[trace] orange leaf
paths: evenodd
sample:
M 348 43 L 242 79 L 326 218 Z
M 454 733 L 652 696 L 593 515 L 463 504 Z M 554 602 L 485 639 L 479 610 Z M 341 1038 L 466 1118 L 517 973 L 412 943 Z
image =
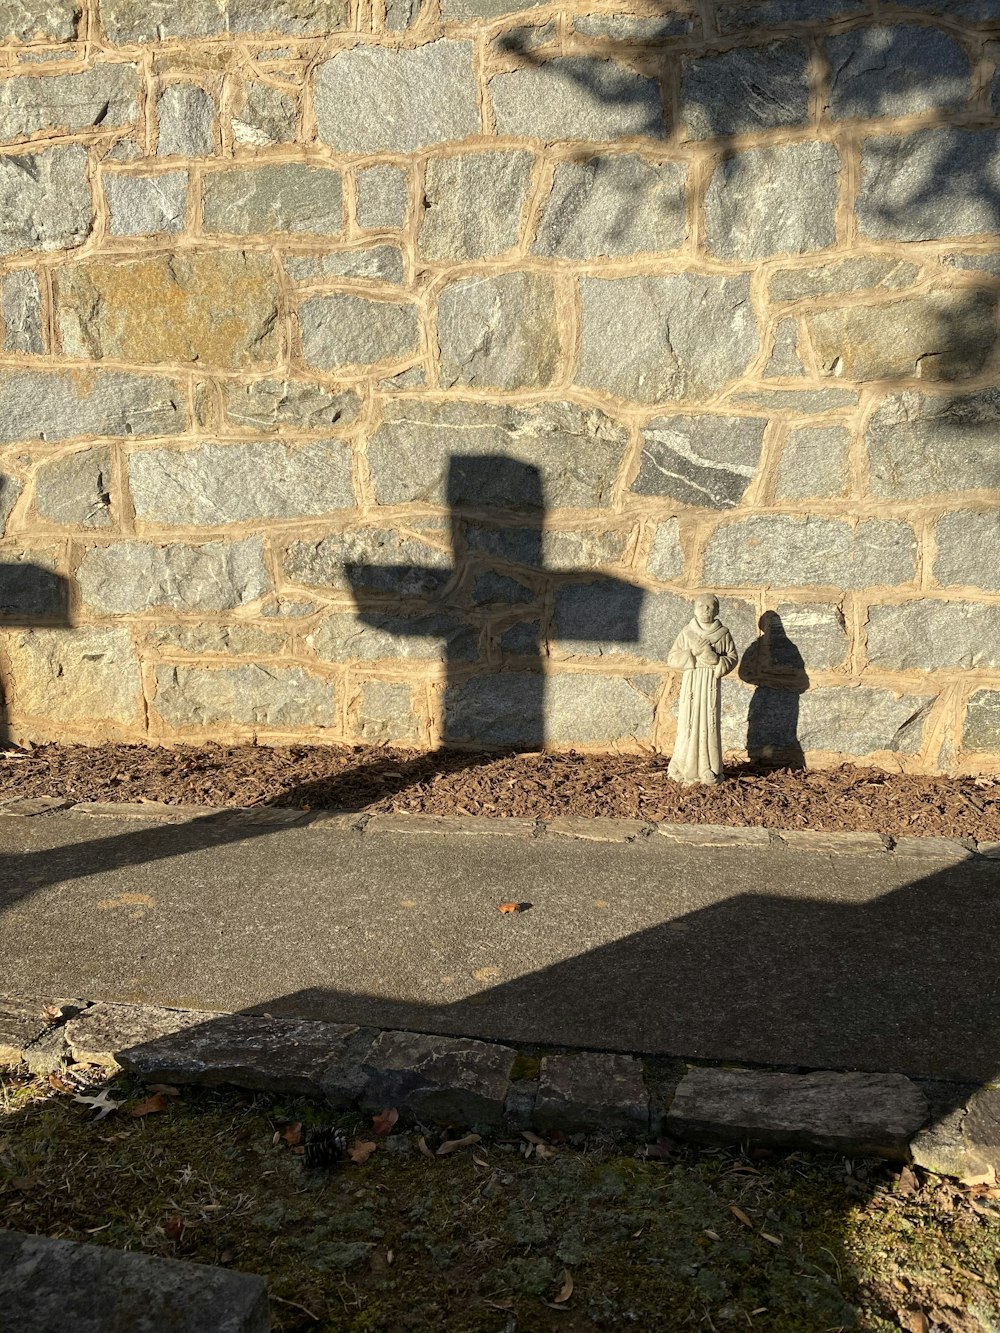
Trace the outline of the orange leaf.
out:
M 280 1138 L 286 1142 L 289 1146 L 297 1146 L 302 1144 L 303 1140 L 303 1127 L 301 1122 L 289 1122 L 280 1132 Z
M 399 1111 L 394 1108 L 386 1108 L 374 1116 L 372 1121 L 374 1133 L 382 1138 L 388 1136 L 399 1119 Z
M 360 1165 L 364 1164 L 377 1149 L 377 1143 L 371 1141 L 355 1140 L 349 1151 L 350 1160 L 354 1163 Z
M 184 1225 L 182 1217 L 178 1214 L 172 1214 L 164 1223 L 162 1228 L 165 1236 L 168 1240 L 175 1241 L 179 1240 L 184 1229 Z
M 515 913 L 519 911 L 519 904 L 515 902 L 508 902 L 500 904 L 499 911 L 502 914 Z
M 168 1102 L 167 1097 L 160 1092 L 141 1101 L 129 1112 L 133 1118 L 142 1117 L 152 1113 L 160 1112 L 166 1109 Z

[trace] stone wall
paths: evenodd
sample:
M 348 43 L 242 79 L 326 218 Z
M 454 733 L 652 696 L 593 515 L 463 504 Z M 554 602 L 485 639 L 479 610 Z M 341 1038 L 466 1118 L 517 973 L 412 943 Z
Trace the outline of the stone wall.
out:
M 670 749 L 677 682 L 664 660 L 695 588 L 714 586 L 746 659 L 724 690 L 727 746 L 804 753 L 817 764 L 845 755 L 918 771 L 1000 770 L 1000 349 L 1000 0 L 707 0 L 691 6 L 507 6 L 493 0 L 0 0 L 0 653 L 10 733 L 19 738 L 180 740 L 203 737 Z

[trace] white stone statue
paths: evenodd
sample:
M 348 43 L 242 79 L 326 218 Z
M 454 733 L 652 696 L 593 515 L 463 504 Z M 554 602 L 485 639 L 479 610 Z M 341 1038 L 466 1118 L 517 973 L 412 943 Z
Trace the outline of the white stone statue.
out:
M 668 777 L 685 784 L 717 784 L 723 776 L 721 733 L 720 679 L 733 670 L 737 662 L 736 647 L 730 631 L 718 620 L 719 602 L 714 594 L 704 593 L 694 599 L 694 616 L 677 637 L 667 659 L 669 666 L 682 672 L 677 738 L 668 769 Z

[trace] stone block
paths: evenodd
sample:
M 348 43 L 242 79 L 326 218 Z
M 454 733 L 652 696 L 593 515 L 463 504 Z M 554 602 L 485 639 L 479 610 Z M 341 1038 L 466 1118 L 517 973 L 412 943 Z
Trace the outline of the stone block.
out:
M 873 832 L 855 832 L 825 831 L 817 829 L 777 830 L 774 837 L 778 843 L 794 851 L 803 851 L 823 854 L 874 855 L 887 853 L 889 849 L 888 841 L 880 834 Z
M 759 462 L 766 421 L 760 418 L 698 415 L 654 418 L 641 431 L 643 443 L 638 474 L 630 489 L 640 495 L 669 498 L 685 504 L 714 509 L 732 508 L 739 505 Z
M 771 353 L 764 372 L 766 378 L 775 378 L 802 375 L 806 373 L 798 348 L 799 332 L 797 321 L 791 317 L 780 320 L 776 327 Z
M 357 719 L 358 732 L 365 743 L 381 744 L 414 739 L 417 733 L 417 724 L 413 709 L 411 686 L 404 683 L 370 680 L 362 683 Z
M 464 662 L 474 662 L 480 657 L 479 634 L 457 615 L 444 611 L 381 612 L 372 610 L 363 615 L 351 612 L 335 612 L 325 618 L 308 639 L 320 660 L 339 662 L 412 660 Z
M 335 236 L 343 230 L 342 173 L 334 168 L 300 162 L 287 162 L 279 164 L 228 168 L 207 173 L 204 182 L 203 216 L 205 232 L 245 235 L 264 232 L 285 232 Z
M 982 511 L 960 511 L 942 516 L 934 526 L 936 552 L 933 565 L 933 576 L 940 585 L 971 585 L 989 591 L 1000 591 L 1000 511 L 991 509 Z
M 640 657 L 664 663 L 678 632 L 691 617 L 691 604 L 689 600 L 672 592 L 650 592 L 622 580 L 599 579 L 584 583 L 559 585 L 555 593 L 552 629 L 552 644 L 575 656 Z M 722 602 L 721 617 L 740 641 L 745 634 L 753 635 L 755 617 L 750 606 L 728 600 Z
M 516 579 L 489 570 L 477 577 L 469 595 L 476 608 L 501 606 L 508 607 L 515 604 L 531 603 L 536 600 L 536 594 L 533 589 Z
M 355 391 L 329 388 L 312 381 L 298 381 L 285 378 L 257 380 L 244 384 L 229 382 L 223 386 L 226 415 L 232 424 L 259 432 L 267 432 L 289 427 L 297 431 L 304 430 L 326 431 L 351 425 L 360 411 L 360 401 Z
M 322 36 L 346 27 L 349 10 L 346 0 L 185 0 L 181 6 L 174 0 L 100 0 L 101 19 L 109 40 L 117 44 L 155 42 L 167 39 L 238 35 Z
M 632 842 L 651 833 L 653 826 L 641 820 L 593 816 L 558 816 L 544 821 L 542 828 L 546 836 L 568 837 L 577 840 L 611 843 L 621 843 Z
M 829 670 L 840 666 L 847 657 L 849 645 L 844 614 L 838 603 L 779 603 L 775 613 L 780 623 L 778 633 L 770 632 L 768 647 L 769 667 L 780 676 L 804 667 L 808 670 Z
M 199 544 L 175 543 L 164 545 L 148 542 L 124 540 L 87 550 L 79 567 L 78 578 L 82 602 L 99 614 L 140 613 L 159 606 L 189 611 L 219 611 L 253 603 L 271 590 L 261 537 L 252 537 L 231 542 L 215 541 Z
M 368 444 L 369 467 L 378 504 L 420 502 L 463 507 L 540 510 L 544 507 L 605 508 L 611 503 L 613 487 L 628 444 L 628 431 L 599 410 L 561 402 L 522 407 L 476 402 L 429 402 L 418 399 L 394 399 L 383 404 L 383 420 Z
M 247 84 L 243 90 L 243 101 L 238 114 L 231 116 L 231 126 L 235 142 L 259 147 L 291 142 L 296 138 L 298 112 L 295 100 L 274 86 L 254 81 Z
M 676 1135 L 717 1142 L 752 1142 L 779 1147 L 798 1147 L 877 1155 L 907 1161 L 909 1141 L 927 1120 L 927 1101 L 918 1087 L 901 1074 L 813 1072 L 801 1075 L 740 1069 L 691 1068 L 679 1084 L 664 1121 L 665 1130 Z
M 776 271 L 770 279 L 768 290 L 772 302 L 785 302 L 870 289 L 893 290 L 911 285 L 920 279 L 920 269 L 908 260 L 880 259 L 868 256 L 855 256 L 811 268 L 794 268 Z
M 581 349 L 576 379 L 579 384 L 645 403 L 715 395 L 744 372 L 759 349 L 759 334 L 749 300 L 748 277 L 687 274 L 667 276 L 637 276 L 613 278 L 581 278 L 582 318 Z
M 467 152 L 457 156 L 433 157 L 427 161 L 417 245 L 419 253 L 427 259 L 464 261 L 499 255 L 517 245 L 532 175 L 532 155 L 523 151 L 500 150 L 493 152 Z
M 653 164 L 633 153 L 610 156 L 595 156 L 584 162 L 557 162 L 551 190 L 545 202 L 532 252 L 537 255 L 583 259 L 666 251 L 682 246 L 686 233 L 686 168 L 676 163 Z
M 241 623 L 221 625 L 211 623 L 191 624 L 186 622 L 181 624 L 159 624 L 151 627 L 147 634 L 147 642 L 162 650 L 184 653 L 200 657 L 206 654 L 220 654 L 252 657 L 277 655 L 285 651 L 287 640 L 283 634 L 269 632 L 257 626 Z
M 40 292 L 37 275 L 31 269 L 18 269 L 7 273 L 0 280 L 0 346 L 5 352 L 41 355 L 45 350 L 45 342 L 42 328 Z
M 640 17 L 631 15 L 598 13 L 574 17 L 573 28 L 575 33 L 617 42 L 656 43 L 666 38 L 689 35 L 694 29 L 696 21 L 693 15 L 681 12 L 664 14 L 651 17 Z
M 706 247 L 719 258 L 741 262 L 759 260 L 782 254 L 799 254 L 833 245 L 835 238 L 835 213 L 839 192 L 840 156 L 835 146 L 825 141 L 749 149 L 724 159 L 715 169 L 705 200 Z M 775 199 L 783 200 L 780 210 L 775 209 Z
M 567 140 L 604 141 L 640 136 L 663 137 L 664 130 L 659 84 L 616 62 L 582 55 L 551 60 L 535 66 L 495 75 L 489 85 L 499 135 L 531 138 L 547 142 Z
M 419 350 L 419 325 L 417 308 L 413 304 L 370 299 L 360 296 L 337 294 L 311 297 L 299 306 L 298 320 L 305 363 L 312 368 L 327 371 L 350 365 L 369 365 L 415 356 Z
M 785 40 L 754 47 L 741 47 L 688 60 L 683 69 L 680 99 L 680 113 L 690 140 L 741 134 L 807 123 L 809 95 L 808 70 L 809 52 L 805 41 Z
M 52 522 L 88 528 L 107 528 L 110 524 L 111 456 L 108 447 L 98 447 L 77 452 L 52 461 L 39 464 L 35 476 L 35 507 L 41 517 Z
M 177 233 L 183 230 L 186 216 L 188 177 L 187 171 L 173 171 L 154 175 L 108 174 L 104 177 L 105 188 L 110 216 L 110 234 L 114 236 L 126 236 L 162 233 Z
M 841 375 L 847 380 L 862 381 L 919 377 L 923 379 L 953 381 L 979 373 L 996 341 L 996 300 L 992 294 L 964 289 L 937 291 L 868 306 L 858 305 L 818 312 L 807 319 L 808 332 L 823 373 Z
M 975 692 L 969 700 L 966 710 L 962 736 L 962 748 L 968 751 L 986 753 L 1000 751 L 1000 690 L 981 689 Z M 1000 849 L 1000 842 L 993 847 Z
M 210 155 L 216 150 L 215 106 L 210 94 L 195 84 L 178 83 L 168 86 L 157 99 L 157 115 L 159 128 L 157 154 L 161 156 L 201 157 Z
M 29 42 L 40 39 L 47 39 L 58 42 L 71 40 L 75 34 L 82 8 L 81 0 L 8 0 L 4 12 L 4 37 L 15 42 Z
M 863 686 L 832 686 L 808 689 L 800 698 L 797 725 L 797 739 L 803 751 L 826 751 L 860 757 L 880 751 L 911 754 L 918 751 L 922 743 L 924 728 L 935 696 L 896 694 L 892 690 Z M 762 734 L 766 734 L 766 722 L 761 725 Z M 788 691 L 771 691 L 784 694 Z
M 23 1051 L 43 1038 L 50 1028 L 51 1023 L 44 1013 L 44 1001 L 33 1002 L 12 997 L 0 996 L 0 1065 L 17 1065 L 21 1060 Z M 7 815 L 9 811 L 5 808 L 2 814 Z
M 831 67 L 829 109 L 835 119 L 853 118 L 900 117 L 934 111 L 960 110 L 966 106 L 971 93 L 971 72 L 968 59 L 958 41 L 939 29 L 906 25 L 857 28 L 827 39 L 824 46 Z
M 491 20 L 509 13 L 532 8 L 544 3 L 545 0 L 490 0 L 441 0 L 442 18 L 447 21 Z
M 0 256 L 20 251 L 45 252 L 76 247 L 86 240 L 93 226 L 93 206 L 87 175 L 87 152 L 81 145 L 71 145 L 0 157 Z
M 406 222 L 409 187 L 405 170 L 397 165 L 382 164 L 358 170 L 356 178 L 356 219 L 359 227 L 367 229 L 401 228 Z
M 22 623 L 32 624 L 49 619 L 64 624 L 68 621 L 68 580 L 59 572 L 53 553 L 34 549 L 14 549 L 6 548 L 0 557 L 2 572 L 0 580 L 0 617 L 10 617 Z
M 11 817 L 36 817 L 69 808 L 75 803 L 67 798 L 55 797 L 21 797 L 4 801 L 0 806 L 0 814 Z
M 843 426 L 811 426 L 797 428 L 790 431 L 782 451 L 777 473 L 775 499 L 828 498 L 843 496 L 850 483 L 849 460 L 850 432 Z
M 995 233 L 1000 227 L 1000 135 L 996 129 L 942 128 L 920 130 L 908 136 L 873 137 L 863 141 L 862 172 L 855 212 L 862 235 L 875 239 L 908 241 Z
M 653 676 L 622 677 L 605 675 L 561 673 L 547 678 L 534 673 L 510 671 L 471 679 L 447 688 L 445 699 L 446 738 L 497 747 L 539 748 L 544 741 L 557 744 L 597 744 L 626 741 L 648 741 L 652 733 L 655 698 L 660 678 Z
M 710 538 L 705 554 L 704 575 L 706 583 L 741 586 L 760 584 L 782 587 L 827 585 L 850 589 L 907 583 L 915 577 L 916 541 L 912 527 L 902 521 L 886 519 L 863 519 L 855 525 L 843 519 L 778 515 L 754 515 L 738 522 L 719 525 Z
M 399 597 L 422 597 L 440 593 L 453 576 L 453 559 L 449 546 L 449 534 L 444 526 L 432 521 L 425 521 L 402 528 L 354 527 L 328 535 L 320 540 L 300 540 L 289 544 L 283 564 L 285 576 L 294 583 L 366 594 L 384 594 Z
M 892 670 L 985 669 L 1000 667 L 1000 605 L 983 605 L 966 601 L 942 601 L 921 599 L 896 605 L 875 605 L 870 608 L 867 633 L 868 655 L 870 663 Z
M 676 843 L 694 846 L 743 847 L 763 849 L 771 847 L 771 834 L 767 829 L 738 826 L 694 825 L 659 823 L 655 825 L 656 835 L 665 837 Z
M 403 1105 L 419 1118 L 457 1125 L 500 1125 L 516 1052 L 509 1047 L 474 1040 L 389 1031 L 378 1035 L 362 1064 L 368 1080 L 363 1097 L 365 1104 L 373 1109 Z
M 481 120 L 473 64 L 473 47 L 471 42 L 443 39 L 406 49 L 364 45 L 338 52 L 316 69 L 314 87 L 315 109 L 320 139 L 340 152 L 374 153 L 384 151 L 410 153 L 432 144 L 460 140 L 481 134 Z
M 814 23 L 833 18 L 846 17 L 868 12 L 866 0 L 758 0 L 749 2 L 738 0 L 736 4 L 717 4 L 716 9 L 716 22 L 720 33 L 725 34 L 738 32 L 750 28 L 790 23 Z
M 975 847 L 971 839 L 917 836 L 904 836 L 894 839 L 894 852 L 899 856 L 952 863 L 968 860 L 975 855 Z
M 644 1084 L 641 1061 L 631 1056 L 582 1051 L 568 1055 L 547 1056 L 542 1059 L 533 1122 L 537 1128 L 551 1130 L 640 1134 L 648 1133 L 650 1116 L 649 1095 Z
M 0 140 L 8 142 L 44 132 L 49 134 L 74 133 L 99 125 L 104 129 L 127 126 L 135 120 L 140 79 L 136 66 L 116 63 L 99 65 L 80 72 L 49 75 L 15 75 L 0 82 Z
M 162 720 L 170 727 L 252 726 L 284 731 L 305 727 L 329 728 L 337 725 L 337 707 L 333 684 L 298 667 L 278 667 L 255 665 L 219 668 L 185 667 L 164 664 L 156 669 L 156 694 L 153 706 Z
M 655 533 L 647 564 L 648 571 L 653 577 L 668 582 L 681 577 L 684 569 L 684 556 L 679 540 L 677 519 L 671 518 L 659 524 Z
M 102 1333 L 113 1328 L 128 1328 L 131 1333 L 197 1333 L 210 1328 L 216 1333 L 267 1333 L 271 1326 L 267 1285 L 263 1277 L 212 1266 L 156 1257 L 129 1251 L 12 1231 L 0 1231 L 0 1300 L 5 1308 L 17 1311 L 17 1324 L 23 1333 L 41 1333 L 63 1324 L 80 1333 Z
M 260 519 L 307 517 L 355 507 L 350 445 L 338 439 L 289 444 L 272 441 L 221 444 L 205 443 L 188 450 L 154 449 L 133 453 L 128 460 L 129 484 L 137 517 L 145 521 L 176 525 L 215 525 Z
M 762 412 L 775 412 L 813 415 L 843 408 L 851 409 L 858 406 L 858 393 L 856 389 L 831 388 L 818 390 L 781 387 L 770 387 L 761 391 L 736 390 L 730 397 L 726 405 Z
M 967 394 L 926 395 L 914 389 L 887 397 L 870 420 L 865 437 L 870 461 L 869 489 L 874 497 L 899 499 L 966 490 L 991 490 L 1000 488 L 1000 452 L 997 448 L 997 431 L 1000 426 L 1000 390 L 989 389 Z
M 468 522 L 464 527 L 465 540 L 470 550 L 495 557 L 500 562 L 540 569 L 565 571 L 574 570 L 589 570 L 623 563 L 628 542 L 628 533 L 603 528 L 592 530 L 540 530 L 536 527 L 518 528 L 506 523 L 495 527 Z
M 318 255 L 289 256 L 286 260 L 286 270 L 293 281 L 306 282 L 342 277 L 358 279 L 371 279 L 398 285 L 404 282 L 404 264 L 402 251 L 395 245 L 381 245 L 355 249 L 338 250 Z
M 131 1048 L 173 1037 L 221 1016 L 207 1012 L 173 1009 L 137 1004 L 102 1002 L 91 1006 L 81 1014 L 70 1019 L 65 1026 L 66 1037 L 73 1059 L 79 1062 L 110 1066 L 118 1064 L 117 1055 Z
M 444 387 L 462 384 L 500 389 L 535 388 L 550 384 L 558 373 L 560 356 L 555 279 L 549 274 L 523 271 L 463 279 L 449 284 L 438 298 L 437 330 L 440 358 L 440 380 Z
M 273 361 L 278 354 L 279 290 L 269 254 L 220 250 L 159 254 L 122 262 L 97 259 L 60 270 L 57 279 L 57 320 L 66 354 L 91 359 L 109 358 L 148 363 L 183 362 L 233 370 Z
M 93 736 L 95 727 L 104 722 L 128 726 L 142 723 L 143 713 L 139 666 L 132 638 L 126 629 L 80 626 L 72 631 L 42 628 L 9 634 L 6 643 L 11 679 L 17 683 L 14 702 L 18 716 L 36 716 L 59 722 L 86 725 Z
M 935 1174 L 955 1177 L 966 1184 L 994 1184 L 1000 1174 L 1000 1088 L 984 1087 L 971 1092 L 961 1105 L 936 1116 L 911 1141 L 911 1155 L 914 1163 Z
M 385 0 L 385 26 L 388 31 L 402 31 L 412 26 L 418 20 L 421 10 L 421 0 Z
M 111 437 L 168 435 L 186 429 L 185 395 L 177 384 L 162 377 L 118 371 L 83 370 L 79 371 L 0 369 L 0 443 L 40 441 L 53 442 L 88 435 Z
M 0 535 L 2 535 L 13 508 L 23 489 L 22 483 L 17 479 L 8 475 L 0 474 Z

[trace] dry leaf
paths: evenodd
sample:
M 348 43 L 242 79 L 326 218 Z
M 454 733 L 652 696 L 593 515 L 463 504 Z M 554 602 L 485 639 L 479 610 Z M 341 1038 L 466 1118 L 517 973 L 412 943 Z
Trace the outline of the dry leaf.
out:
M 289 1122 L 280 1132 L 280 1138 L 290 1146 L 297 1146 L 303 1144 L 303 1127 L 301 1122 Z
M 918 1310 L 897 1311 L 901 1326 L 909 1333 L 930 1333 L 930 1322 L 926 1314 Z
M 574 1284 L 572 1275 L 568 1269 L 564 1269 L 562 1276 L 562 1284 L 558 1293 L 555 1298 L 555 1304 L 565 1304 L 573 1294 Z
M 478 1154 L 472 1153 L 472 1160 L 475 1165 L 482 1168 L 488 1169 L 490 1168 L 490 1164 L 486 1158 L 476 1155 Z
M 515 902 L 507 902 L 499 905 L 499 912 L 502 914 L 511 914 L 519 912 L 519 904 Z
M 157 1094 L 172 1098 L 176 1098 L 181 1096 L 181 1089 L 173 1085 L 157 1083 L 152 1083 L 147 1085 L 147 1091 L 151 1094 Z
M 536 1145 L 543 1144 L 545 1141 L 536 1134 L 528 1130 L 522 1130 L 522 1137 L 530 1144 Z
M 80 1094 L 75 1094 L 72 1100 L 98 1111 L 97 1115 L 92 1118 L 94 1122 L 102 1120 L 119 1108 L 119 1103 L 110 1097 L 109 1089 L 102 1089 L 96 1097 Z
M 469 1134 L 458 1139 L 445 1141 L 439 1147 L 437 1151 L 438 1156 L 448 1155 L 480 1142 L 482 1137 L 477 1134 Z
M 783 1245 L 783 1239 L 767 1232 L 761 1231 L 760 1234 L 763 1239 L 771 1244 L 779 1247 Z
M 737 1205 L 733 1204 L 728 1207 L 734 1216 L 746 1227 L 753 1229 L 754 1225 L 751 1219 L 745 1211 Z
M 711 1229 L 704 1229 L 702 1233 L 714 1241 L 719 1241 L 720 1237 L 718 1233 Z
M 534 1150 L 535 1156 L 542 1160 L 551 1160 L 558 1156 L 558 1150 L 542 1142 L 534 1145 Z
M 62 1010 L 60 1006 L 54 1005 L 46 1005 L 43 1009 L 43 1016 L 47 1019 L 53 1022 L 60 1020 L 62 1017 Z
M 920 1184 L 915 1174 L 910 1167 L 904 1165 L 895 1184 L 895 1189 L 898 1194 L 908 1196 L 917 1194 L 920 1189 Z
M 387 1108 L 372 1117 L 373 1132 L 380 1137 L 387 1137 L 399 1119 L 399 1111 L 394 1108 Z
M 179 1240 L 184 1230 L 184 1225 L 182 1217 L 178 1214 L 172 1214 L 165 1222 L 162 1229 L 167 1239 L 173 1241 Z
M 377 1149 L 377 1143 L 372 1141 L 355 1140 L 350 1149 L 348 1154 L 352 1162 L 359 1165 L 364 1164 Z
M 417 1143 L 418 1149 L 422 1155 L 434 1159 L 435 1155 L 433 1151 L 428 1146 L 424 1136 L 419 1136 Z
M 165 1110 L 168 1104 L 168 1099 L 164 1094 L 158 1093 L 141 1101 L 131 1110 L 130 1114 L 134 1119 Z
M 494 1301 L 485 1299 L 484 1304 L 488 1307 L 504 1311 L 508 1311 L 513 1308 L 514 1302 L 512 1298 L 506 1298 L 506 1299 Z
M 49 1074 L 48 1079 L 49 1085 L 55 1090 L 61 1093 L 68 1094 L 73 1093 L 76 1089 L 57 1074 Z

